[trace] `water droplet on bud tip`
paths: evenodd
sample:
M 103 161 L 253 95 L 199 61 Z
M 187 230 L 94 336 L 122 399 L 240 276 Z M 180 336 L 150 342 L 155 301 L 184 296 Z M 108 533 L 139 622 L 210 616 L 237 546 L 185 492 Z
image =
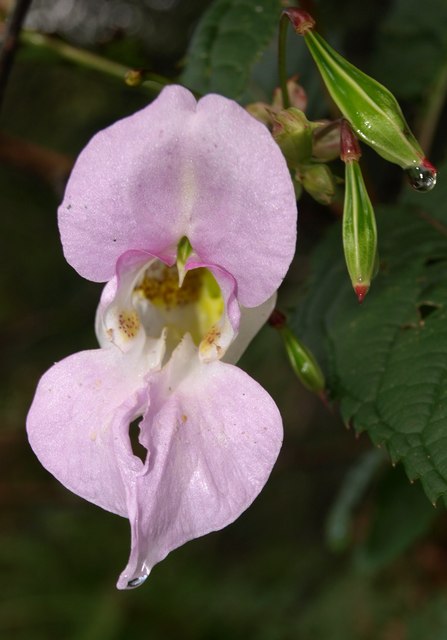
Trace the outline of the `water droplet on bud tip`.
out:
M 437 175 L 437 170 L 428 160 L 424 159 L 420 166 L 410 167 L 406 169 L 407 176 L 411 185 L 415 190 L 423 192 L 430 191 L 436 185 Z

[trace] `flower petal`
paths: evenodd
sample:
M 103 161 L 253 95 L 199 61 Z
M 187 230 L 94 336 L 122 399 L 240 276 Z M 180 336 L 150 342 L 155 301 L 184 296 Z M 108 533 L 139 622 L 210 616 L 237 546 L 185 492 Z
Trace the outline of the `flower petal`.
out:
M 69 181 L 64 200 L 59 210 L 59 223 L 66 259 L 85 277 L 99 282 L 112 279 L 117 259 L 128 250 L 144 250 L 171 264 L 175 261 L 177 244 L 184 235 L 188 238 L 200 260 L 220 266 L 236 279 L 240 303 L 250 307 L 260 305 L 278 288 L 293 256 L 296 232 L 296 205 L 293 187 L 284 158 L 267 129 L 233 101 L 216 95 L 206 96 L 197 103 L 191 93 L 184 88 L 172 86 L 166 88 L 154 102 L 144 109 L 97 134 L 79 156 Z
M 191 123 L 190 143 L 194 144 L 194 160 L 195 200 L 188 238 L 201 260 L 219 265 L 236 279 L 238 287 L 238 300 L 246 307 L 258 306 L 274 293 L 281 283 L 293 257 L 295 249 L 297 208 L 295 195 L 289 172 L 283 156 L 266 127 L 257 121 L 236 103 L 216 95 L 209 95 L 199 100 L 196 117 Z
M 262 304 L 256 307 L 249 308 L 243 307 L 240 308 L 240 317 L 239 330 L 235 339 L 229 347 L 223 357 L 223 361 L 234 364 L 239 360 L 250 343 L 269 318 L 276 304 L 277 294 L 275 293 L 267 300 Z
M 129 562 L 118 582 L 118 588 L 134 587 L 142 583 L 154 565 L 160 561 L 171 551 L 189 540 L 220 529 L 235 520 L 252 502 L 266 482 L 276 459 L 282 442 L 282 421 L 275 403 L 259 385 L 240 369 L 222 362 L 200 363 L 190 339 L 186 336 L 164 369 L 152 377 L 149 409 L 141 424 L 141 441 L 148 451 L 145 469 L 127 484 L 129 516 L 132 530 L 132 547 Z
M 73 492 L 103 508 L 123 516 L 127 516 L 126 493 L 119 461 L 114 452 L 114 440 L 120 425 L 125 425 L 127 429 L 131 421 L 146 409 L 147 386 L 144 382 L 144 373 L 139 367 L 139 363 L 113 346 L 107 349 L 80 352 L 62 360 L 49 369 L 40 380 L 27 420 L 27 428 L 30 444 L 42 464 L 63 484 Z M 129 472 L 141 470 L 142 462 L 135 456 L 127 456 L 126 463 L 131 465 Z M 125 445 L 131 453 L 129 437 Z
M 175 261 L 177 243 L 182 235 L 186 216 L 182 182 L 179 178 L 179 166 L 184 160 L 181 156 L 184 146 L 184 127 L 196 109 L 196 100 L 189 91 L 178 87 L 163 91 L 159 98 L 147 107 L 101 131 L 95 135 L 78 157 L 68 183 L 63 201 L 59 209 L 59 226 L 66 260 L 83 276 L 94 281 L 108 281 L 114 276 L 116 262 L 121 255 L 130 250 L 143 250 L 158 256 L 171 264 Z
M 206 362 L 221 359 L 235 338 L 238 334 L 241 315 L 240 308 L 236 295 L 237 291 L 237 285 L 235 279 L 221 267 L 198 260 L 195 257 L 188 260 L 185 266 L 186 271 L 198 268 L 204 268 L 209 270 L 213 275 L 220 288 L 225 304 L 225 310 L 217 326 L 211 328 L 210 332 L 203 339 L 199 347 L 199 357 L 201 361 Z

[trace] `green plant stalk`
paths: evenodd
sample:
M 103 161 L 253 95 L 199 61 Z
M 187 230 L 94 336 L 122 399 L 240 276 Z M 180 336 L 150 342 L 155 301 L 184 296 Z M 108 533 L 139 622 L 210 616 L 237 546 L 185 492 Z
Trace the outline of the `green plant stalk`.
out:
M 420 126 L 418 128 L 419 135 L 418 136 L 421 146 L 429 153 L 439 121 L 446 98 L 447 92 L 447 59 L 443 65 L 429 93 Z
M 0 51 L 0 106 L 2 105 L 5 92 L 8 81 L 14 62 L 20 37 L 20 33 L 32 0 L 16 0 L 15 4 L 5 26 Z
M 287 69 L 286 60 L 287 30 L 290 19 L 286 13 L 282 13 L 279 24 L 278 41 L 278 72 L 283 105 L 283 109 L 287 109 L 291 106 L 287 87 Z
M 23 44 L 41 48 L 59 55 L 63 59 L 68 60 L 78 65 L 106 74 L 124 82 L 126 81 L 126 75 L 133 70 L 126 66 L 85 50 L 77 48 L 58 39 L 34 32 L 28 31 L 23 31 L 20 39 Z M 169 84 L 169 80 L 156 74 L 144 72 L 145 79 L 139 86 L 158 92 L 166 85 Z

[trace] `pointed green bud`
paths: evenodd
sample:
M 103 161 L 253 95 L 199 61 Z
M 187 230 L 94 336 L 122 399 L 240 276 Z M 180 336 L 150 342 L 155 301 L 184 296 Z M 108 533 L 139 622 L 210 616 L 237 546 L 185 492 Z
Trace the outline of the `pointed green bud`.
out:
M 186 274 L 184 268 L 187 261 L 193 251 L 192 247 L 187 237 L 185 236 L 178 242 L 177 253 L 177 266 L 179 277 L 179 286 L 181 287 L 183 283 L 184 278 Z
M 374 211 L 365 186 L 359 163 L 360 149 L 357 141 L 350 128 L 348 123 L 344 120 L 341 131 L 341 157 L 345 164 L 345 196 L 343 216 L 343 244 L 346 263 L 354 290 L 360 303 L 362 302 L 369 289 L 371 281 L 377 269 L 377 232 Z
M 290 168 L 295 168 L 299 163 L 310 159 L 312 152 L 312 132 L 310 124 L 304 113 L 295 107 L 291 107 L 278 113 L 273 116 L 273 124 L 272 135 L 283 153 Z
M 291 8 L 284 11 L 298 33 L 303 35 L 308 48 L 317 66 L 331 96 L 344 116 L 350 123 L 357 136 L 385 159 L 398 165 L 407 170 L 410 182 L 415 189 L 426 191 L 434 187 L 436 180 L 436 170 L 426 158 L 419 144 L 410 130 L 397 101 L 388 89 L 358 69 L 339 54 L 317 33 L 312 30 L 316 22 L 307 12 Z
M 319 203 L 327 206 L 332 203 L 335 196 L 336 188 L 336 184 L 335 179 L 329 167 L 324 164 L 310 164 L 300 166 L 296 173 L 296 177 L 306 191 Z
M 287 326 L 284 326 L 279 329 L 286 351 L 290 363 L 295 373 L 305 387 L 316 394 L 321 393 L 325 387 L 325 381 L 324 376 L 313 354 L 301 343 Z
M 289 361 L 295 373 L 305 387 L 314 392 L 321 394 L 325 387 L 325 383 L 324 376 L 314 356 L 296 337 L 287 325 L 287 321 L 286 316 L 275 307 L 268 320 L 269 325 L 279 331 L 283 341 Z

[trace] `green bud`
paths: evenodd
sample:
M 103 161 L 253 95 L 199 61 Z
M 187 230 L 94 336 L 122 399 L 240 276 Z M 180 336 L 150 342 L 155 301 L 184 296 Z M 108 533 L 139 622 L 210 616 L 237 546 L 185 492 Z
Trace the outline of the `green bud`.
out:
M 356 134 L 386 159 L 405 168 L 420 164 L 424 156 L 422 150 L 410 130 L 395 98 L 384 86 L 362 72 L 336 52 L 318 33 L 309 30 L 304 36 L 307 45 L 319 69 L 328 90 L 342 113 L 351 124 Z
M 302 185 L 305 190 L 319 203 L 327 206 L 332 203 L 335 196 L 336 186 L 335 179 L 329 167 L 324 164 L 309 164 L 300 166 L 296 173 L 296 177 Z
M 346 263 L 354 290 L 360 303 L 362 302 L 369 289 L 371 281 L 377 270 L 377 232 L 374 211 L 366 189 L 358 160 L 352 157 L 345 159 L 345 179 L 346 183 L 343 219 L 343 243 Z
M 260 102 L 248 104 L 245 108 L 250 115 L 262 123 L 268 126 L 271 126 L 272 120 L 272 110 L 270 105 Z
M 132 69 L 127 71 L 124 78 L 125 82 L 128 86 L 136 87 L 141 85 L 143 81 L 143 72 L 138 69 Z
M 184 268 L 187 261 L 193 251 L 192 247 L 187 237 L 183 236 L 179 242 L 177 248 L 177 267 L 179 275 L 179 286 L 182 286 L 183 281 L 186 274 Z
M 312 132 L 310 124 L 304 113 L 295 107 L 291 107 L 274 115 L 272 135 L 283 153 L 290 168 L 295 168 L 300 162 L 310 159 L 312 152 Z
M 378 82 L 358 69 L 339 54 L 317 33 L 312 30 L 316 22 L 308 13 L 299 9 L 291 8 L 284 11 L 298 33 L 304 36 L 305 41 L 331 96 L 344 116 L 351 124 L 356 134 L 386 160 L 397 164 L 407 170 L 410 181 L 414 188 L 420 190 L 429 190 L 436 184 L 436 170 L 426 158 L 419 144 L 410 130 L 397 101 L 390 91 Z
M 279 329 L 291 365 L 295 373 L 305 387 L 315 393 L 321 393 L 325 387 L 325 381 L 324 376 L 319 366 L 312 353 L 301 343 L 287 326 L 283 326 Z

